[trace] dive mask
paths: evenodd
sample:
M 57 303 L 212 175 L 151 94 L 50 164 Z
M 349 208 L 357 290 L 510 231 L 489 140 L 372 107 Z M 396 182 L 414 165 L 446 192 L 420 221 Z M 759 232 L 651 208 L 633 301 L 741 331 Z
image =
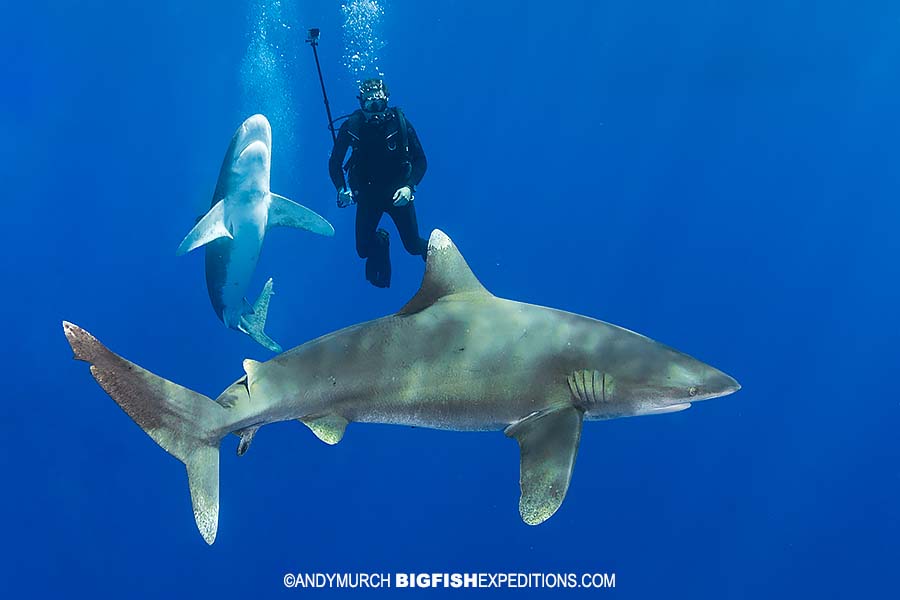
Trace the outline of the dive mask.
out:
M 387 97 L 382 90 L 376 90 L 366 93 L 360 97 L 360 104 L 364 111 L 371 113 L 379 113 L 385 111 L 387 107 Z

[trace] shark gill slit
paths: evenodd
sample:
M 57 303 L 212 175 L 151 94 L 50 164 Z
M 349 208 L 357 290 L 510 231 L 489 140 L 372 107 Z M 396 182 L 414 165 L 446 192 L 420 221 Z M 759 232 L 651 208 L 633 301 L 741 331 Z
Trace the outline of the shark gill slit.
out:
M 606 395 L 606 375 L 605 371 L 602 375 L 602 400 L 604 404 L 607 400 Z

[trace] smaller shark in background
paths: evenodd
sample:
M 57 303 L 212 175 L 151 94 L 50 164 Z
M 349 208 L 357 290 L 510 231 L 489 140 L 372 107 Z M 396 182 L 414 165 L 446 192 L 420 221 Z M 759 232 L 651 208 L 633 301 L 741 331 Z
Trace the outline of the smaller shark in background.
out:
M 206 245 L 206 277 L 209 296 L 215 312 L 226 326 L 245 333 L 261 345 L 274 352 L 282 352 L 281 346 L 264 333 L 269 301 L 273 293 L 272 279 L 268 280 L 255 303 L 251 306 L 244 295 L 255 270 L 266 233 L 272 227 L 284 226 L 307 230 L 325 236 L 334 235 L 334 227 L 314 211 L 270 191 L 270 178 L 272 139 L 271 127 L 265 116 L 258 113 L 245 120 L 235 133 L 224 158 L 209 212 L 199 220 L 178 247 L 177 256 Z

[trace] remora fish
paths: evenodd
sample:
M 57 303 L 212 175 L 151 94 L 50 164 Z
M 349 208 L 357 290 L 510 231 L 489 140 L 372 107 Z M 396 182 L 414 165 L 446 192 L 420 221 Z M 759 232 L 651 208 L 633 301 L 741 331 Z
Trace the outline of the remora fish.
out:
M 209 296 L 215 312 L 227 327 L 243 332 L 265 347 L 275 352 L 281 352 L 281 347 L 263 332 L 270 298 L 273 293 L 270 278 L 252 308 L 244 296 L 254 272 L 267 230 L 279 226 L 294 227 L 327 236 L 334 235 L 334 229 L 328 221 L 313 211 L 270 191 L 270 176 L 272 137 L 270 124 L 264 115 L 257 114 L 248 118 L 235 132 L 225 156 L 212 200 L 212 208 L 192 229 L 179 246 L 176 254 L 181 255 L 206 244 L 206 277 Z
M 260 425 L 298 418 L 326 443 L 339 443 L 349 422 L 385 423 L 464 431 L 502 430 L 520 444 L 520 514 L 526 523 L 538 525 L 556 512 L 566 495 L 579 443 L 583 421 L 668 413 L 689 408 L 690 403 L 731 394 L 741 388 L 734 379 L 710 366 L 629 330 L 579 315 L 494 297 L 480 284 L 450 239 L 437 229 L 430 236 L 425 275 L 420 290 L 398 313 L 325 335 L 264 362 L 243 361 L 246 374 L 214 400 L 159 377 L 109 351 L 87 332 L 66 321 L 63 328 L 77 359 L 91 363 L 91 372 L 100 385 L 159 445 L 186 465 L 196 524 L 207 543 L 213 543 L 218 528 L 219 444 L 229 432 L 239 435 L 238 455 L 245 453 Z

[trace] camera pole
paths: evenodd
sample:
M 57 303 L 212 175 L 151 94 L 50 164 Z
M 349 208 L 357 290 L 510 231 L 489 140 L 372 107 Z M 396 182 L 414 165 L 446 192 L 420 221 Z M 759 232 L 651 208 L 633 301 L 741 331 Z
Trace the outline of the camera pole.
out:
M 317 51 L 318 42 L 320 34 L 320 28 L 312 28 L 308 30 L 308 35 L 306 42 L 310 44 L 313 50 L 316 65 L 321 87 L 328 120 L 328 128 L 331 133 L 333 143 L 336 143 L 336 136 L 334 128 L 334 124 L 326 91 Z

